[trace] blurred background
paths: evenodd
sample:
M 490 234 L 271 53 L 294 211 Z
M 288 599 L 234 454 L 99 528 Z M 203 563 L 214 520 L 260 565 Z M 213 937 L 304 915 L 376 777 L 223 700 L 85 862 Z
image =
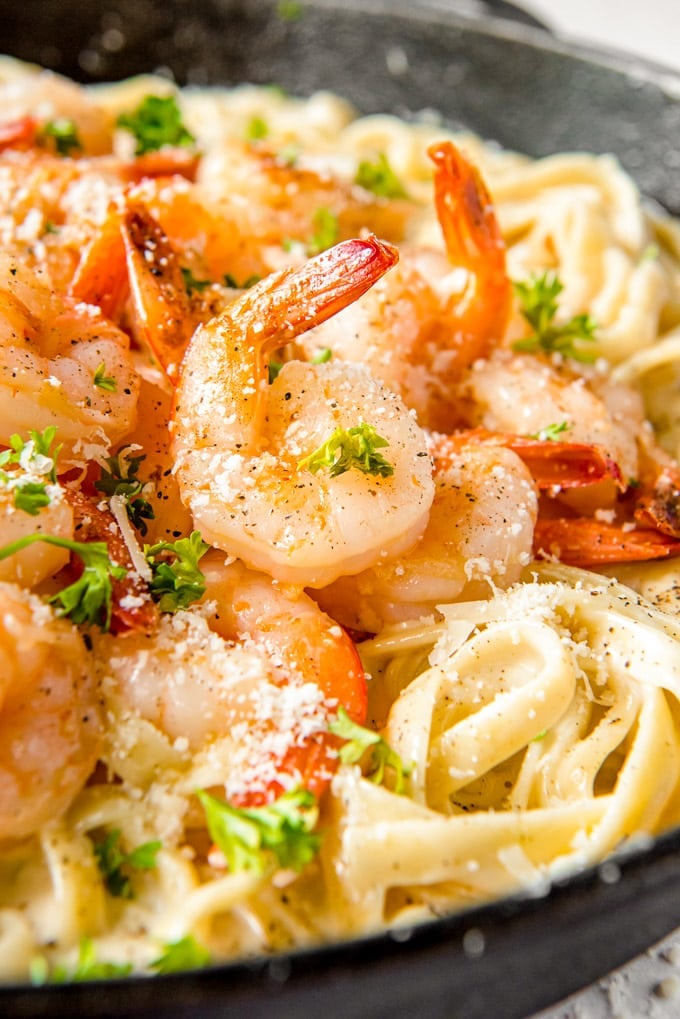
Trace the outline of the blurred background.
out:
M 680 26 L 680 3 L 676 0 L 646 0 L 642 3 L 629 0 L 516 0 L 516 4 L 541 20 L 559 36 L 592 43 L 630 52 L 654 60 L 680 71 L 680 47 L 678 43 L 678 30 Z

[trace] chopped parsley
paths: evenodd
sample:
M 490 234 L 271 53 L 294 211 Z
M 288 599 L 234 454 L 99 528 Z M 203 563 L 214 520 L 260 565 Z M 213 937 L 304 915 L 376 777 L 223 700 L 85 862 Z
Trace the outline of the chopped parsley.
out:
M 151 546 L 144 545 L 144 554 L 153 574 L 150 586 L 150 592 L 162 612 L 173 612 L 187 607 L 202 596 L 205 591 L 205 577 L 197 565 L 210 546 L 201 539 L 200 532 L 196 530 L 187 538 L 179 539 L 175 542 L 161 542 Z M 168 557 L 174 557 L 174 561 L 169 561 Z
M 378 733 L 361 726 L 350 719 L 344 708 L 339 707 L 336 719 L 329 725 L 329 732 L 347 741 L 338 752 L 342 763 L 353 764 L 360 763 L 367 753 L 370 753 L 365 777 L 377 784 L 384 784 L 388 771 L 392 774 L 394 792 L 400 794 L 404 792 L 405 780 L 410 774 L 410 767 L 405 766 L 399 756 Z
M 83 572 L 77 580 L 49 598 L 49 603 L 56 605 L 58 614 L 69 617 L 74 623 L 98 624 L 104 630 L 109 630 L 112 607 L 112 580 L 125 578 L 127 570 L 123 567 L 116 565 L 110 560 L 106 542 L 83 543 L 57 536 L 35 533 L 20 538 L 0 549 L 0 561 L 37 542 L 41 542 L 65 549 L 77 555 L 83 563 Z
M 254 115 L 250 120 L 246 129 L 246 139 L 253 142 L 261 140 L 267 137 L 269 133 L 269 127 L 266 120 L 262 117 L 258 115 Z
M 534 353 L 538 351 L 560 354 L 585 363 L 592 363 L 598 356 L 581 345 L 594 341 L 597 324 L 589 315 L 583 314 L 572 317 L 569 321 L 559 324 L 553 322 L 558 308 L 557 298 L 564 288 L 556 273 L 546 272 L 541 275 L 533 276 L 526 282 L 515 282 L 513 286 L 520 303 L 521 313 L 534 331 L 531 335 L 515 342 L 512 348 L 517 351 Z
M 332 358 L 332 352 L 331 348 L 325 347 L 320 349 L 311 359 L 310 364 L 321 364 L 329 362 Z
M 365 160 L 360 161 L 355 178 L 355 183 L 379 197 L 390 198 L 404 198 L 408 197 L 406 190 L 389 163 L 384 153 L 380 153 L 375 161 Z
M 136 141 L 135 155 L 142 155 L 169 146 L 190 147 L 195 143 L 195 139 L 182 122 L 182 115 L 175 96 L 163 96 L 147 95 L 132 113 L 118 115 L 117 126 L 132 133 Z
M 97 368 L 93 377 L 93 382 L 94 386 L 108 392 L 116 392 L 117 388 L 117 382 L 114 377 L 106 376 L 104 363 L 101 363 Z
M 211 285 L 211 281 L 207 279 L 199 279 L 195 277 L 191 269 L 187 267 L 181 267 L 181 272 L 187 293 L 190 297 L 195 291 L 199 293 L 203 291 Z
M 223 854 L 231 871 L 250 871 L 262 875 L 277 867 L 299 871 L 317 855 L 321 842 L 321 836 L 313 831 L 318 821 L 318 808 L 314 795 L 306 789 L 295 789 L 284 793 L 270 805 L 250 808 L 236 808 L 199 789 L 197 795 L 205 812 L 210 835 Z
M 110 832 L 103 841 L 94 845 L 94 854 L 108 892 L 115 897 L 130 899 L 135 898 L 130 875 L 130 870 L 150 870 L 156 867 L 156 856 L 162 845 L 160 841 L 155 840 L 141 844 L 128 853 L 122 851 L 120 847 L 121 830 L 115 829 Z
M 212 960 L 210 954 L 206 948 L 196 941 L 192 935 L 187 935 L 179 940 L 165 944 L 161 955 L 150 963 L 150 968 L 160 974 L 164 974 L 202 968 L 210 964 Z
M 296 21 L 302 16 L 303 10 L 302 4 L 297 0 L 279 0 L 276 10 L 279 17 L 285 21 Z
M 80 942 L 78 959 L 75 968 L 70 971 L 64 964 L 58 964 L 50 971 L 49 964 L 44 956 L 36 956 L 30 963 L 30 975 L 31 983 L 35 986 L 41 986 L 47 983 L 55 983 L 60 984 L 93 980 L 110 979 L 129 975 L 132 970 L 132 963 L 115 963 L 98 960 L 94 943 L 90 938 L 83 937 Z
M 571 422 L 565 420 L 558 423 L 551 423 L 538 431 L 527 436 L 528 438 L 543 441 L 553 441 L 557 442 L 562 441 L 561 436 L 564 432 L 570 430 L 572 426 Z
M 298 470 L 306 469 L 313 473 L 323 469 L 328 469 L 332 478 L 354 469 L 366 474 L 388 477 L 394 474 L 394 466 L 375 450 L 389 446 L 388 441 L 381 437 L 372 425 L 363 422 L 359 425 L 348 429 L 338 427 L 327 440 L 312 453 L 298 462 Z
M 132 455 L 133 446 L 125 445 L 115 455 L 105 459 L 109 469 L 102 468 L 100 480 L 95 483 L 95 489 L 110 497 L 114 495 L 122 496 L 125 500 L 128 516 L 132 524 L 145 536 L 147 529 L 146 520 L 154 519 L 153 507 L 142 495 L 146 484 L 136 476 L 140 465 L 145 458 L 144 454 L 137 456 Z
M 51 449 L 57 431 L 55 426 L 50 426 L 41 433 L 31 430 L 29 440 L 25 441 L 17 433 L 9 437 L 10 448 L 0 452 L 0 483 L 12 488 L 15 507 L 33 516 L 38 515 L 41 509 L 50 504 L 51 498 L 47 488 L 48 483 L 56 483 L 56 464 L 61 445 Z M 4 468 L 10 466 L 18 466 L 20 470 L 7 472 Z M 44 482 L 41 477 L 47 478 Z
M 47 122 L 43 125 L 39 135 L 39 139 L 52 141 L 57 153 L 62 156 L 68 156 L 73 152 L 79 152 L 83 150 L 83 146 L 79 136 L 75 122 L 68 118 L 60 117 Z
M 242 282 L 238 282 L 234 276 L 229 273 L 225 273 L 223 277 L 224 285 L 230 288 L 241 290 L 249 289 L 256 284 L 260 282 L 262 277 L 256 274 L 254 274 L 246 278 Z
M 310 256 L 316 255 L 329 248 L 337 242 L 339 234 L 339 227 L 337 215 L 325 207 L 319 207 L 313 215 L 313 224 L 314 232 L 307 246 L 307 251 Z

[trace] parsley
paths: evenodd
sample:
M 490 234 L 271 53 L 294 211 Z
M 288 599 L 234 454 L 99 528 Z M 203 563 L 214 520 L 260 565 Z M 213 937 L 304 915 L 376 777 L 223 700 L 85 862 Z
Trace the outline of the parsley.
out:
M 596 355 L 582 348 L 580 342 L 594 342 L 597 323 L 589 316 L 584 314 L 575 316 L 563 324 L 557 324 L 553 322 L 558 308 L 557 298 L 564 288 L 556 274 L 547 272 L 539 276 L 533 276 L 526 282 L 515 282 L 513 286 L 520 303 L 520 311 L 534 331 L 530 336 L 516 341 L 513 345 L 513 350 L 533 353 L 539 350 L 549 353 L 555 352 L 585 363 L 591 363 L 596 359 Z
M 129 519 L 143 536 L 147 530 L 145 520 L 154 519 L 153 507 L 142 495 L 145 485 L 137 476 L 140 465 L 146 455 L 132 456 L 132 446 L 127 445 L 122 447 L 116 455 L 105 459 L 109 469 L 102 468 L 100 481 L 95 482 L 95 489 L 110 497 L 114 495 L 122 496 L 126 501 L 126 506 Z
M 44 956 L 37 956 L 30 963 L 30 975 L 31 983 L 35 986 L 40 986 L 48 982 L 60 984 L 93 980 L 110 979 L 128 975 L 132 970 L 132 963 L 116 963 L 97 960 L 95 945 L 90 938 L 84 937 L 80 940 L 78 960 L 75 967 L 71 972 L 64 964 L 57 964 L 50 973 L 49 966 Z
M 44 475 L 49 482 L 56 483 L 56 462 L 61 446 L 51 449 L 56 433 L 56 426 L 50 426 L 40 433 L 31 430 L 29 440 L 25 441 L 17 433 L 9 437 L 10 448 L 0 452 L 0 483 L 12 487 L 15 507 L 33 516 L 39 515 L 40 509 L 51 503 L 51 498 L 47 490 L 47 483 L 36 479 L 35 475 Z M 10 465 L 17 466 L 27 474 L 32 476 L 24 477 L 18 472 L 8 472 L 3 469 Z
M 128 853 L 122 852 L 119 845 L 121 832 L 118 828 L 110 832 L 103 841 L 94 846 L 94 855 L 108 891 L 112 896 L 127 899 L 135 898 L 128 870 L 150 870 L 156 867 L 156 856 L 162 845 L 161 841 L 151 841 L 141 844 Z
M 117 119 L 117 126 L 129 131 L 133 134 L 136 140 L 135 155 L 140 155 L 169 146 L 191 147 L 196 140 L 183 124 L 180 110 L 175 96 L 164 96 L 147 95 L 131 114 L 121 114 Z
M 253 286 L 261 281 L 262 277 L 256 274 L 253 274 L 245 279 L 243 282 L 238 282 L 234 276 L 229 273 L 225 273 L 223 277 L 224 285 L 230 288 L 242 290 L 249 289 Z
M 408 197 L 406 190 L 390 165 L 384 153 L 380 153 L 375 161 L 365 160 L 360 161 L 355 178 L 355 183 L 379 197 L 390 198 L 404 198 Z
M 164 974 L 202 968 L 210 964 L 212 960 L 210 954 L 206 948 L 196 941 L 192 935 L 188 935 L 178 941 L 165 944 L 161 955 L 150 963 L 150 968 L 160 974 Z
M 187 293 L 190 297 L 194 292 L 201 292 L 211 285 L 211 281 L 206 279 L 199 279 L 194 276 L 192 270 L 187 267 L 181 267 L 181 272 Z
M 277 154 L 277 161 L 287 167 L 294 167 L 298 161 L 300 156 L 300 146 L 292 142 L 285 145 Z
M 531 439 L 535 439 L 541 441 L 561 441 L 560 437 L 562 433 L 569 430 L 572 426 L 571 422 L 567 421 L 563 421 L 558 423 L 551 423 L 537 432 L 526 436 Z
M 74 121 L 68 118 L 60 117 L 45 123 L 42 128 L 39 137 L 44 140 L 52 140 L 58 155 L 69 156 L 72 151 L 82 151 L 83 147 Z
M 325 347 L 324 348 L 320 348 L 316 355 L 312 358 L 310 363 L 315 364 L 321 364 L 329 362 L 332 358 L 332 352 L 331 348 Z
M 249 122 L 246 131 L 246 139 L 249 141 L 256 141 L 261 140 L 267 137 L 269 133 L 269 127 L 265 119 L 258 115 L 254 115 Z
M 199 789 L 197 795 L 205 812 L 210 835 L 225 857 L 231 871 L 251 871 L 263 875 L 275 866 L 300 870 L 315 857 L 320 848 L 321 836 L 312 832 L 318 820 L 318 808 L 313 794 L 304 788 L 287 791 L 269 805 L 251 808 L 236 808 Z
M 277 7 L 277 14 L 282 20 L 289 21 L 297 21 L 302 15 L 303 11 L 302 4 L 296 0 L 279 0 Z
M 94 386 L 109 392 L 116 392 L 117 388 L 117 384 L 116 379 L 105 375 L 105 366 L 103 362 L 97 367 L 93 377 L 93 382 Z
M 68 617 L 75 623 L 98 624 L 104 631 L 109 629 L 111 617 L 112 579 L 122 579 L 127 573 L 124 567 L 114 565 L 109 557 L 106 542 L 82 543 L 62 537 L 35 533 L 14 541 L 0 549 L 0 561 L 39 541 L 72 551 L 81 559 L 84 565 L 83 573 L 76 581 L 47 599 L 51 604 L 55 604 L 59 615 Z
M 313 221 L 314 232 L 307 246 L 308 255 L 312 256 L 320 253 L 330 247 L 337 242 L 339 234 L 338 218 L 331 210 L 325 207 L 319 207 L 314 214 Z
M 186 607 L 201 597 L 205 590 L 205 578 L 197 564 L 210 547 L 201 538 L 200 532 L 196 530 L 187 538 L 180 539 L 173 543 L 161 542 L 151 546 L 144 545 L 144 553 L 154 576 L 150 585 L 150 592 L 162 612 L 173 612 Z M 166 555 L 175 556 L 175 562 L 168 562 Z
M 47 492 L 45 483 L 26 481 L 17 486 L 14 490 L 14 503 L 15 507 L 33 516 L 37 516 L 42 508 L 50 504 L 51 498 Z
M 327 440 L 316 450 L 298 462 L 298 470 L 306 469 L 313 473 L 325 468 L 329 469 L 331 477 L 338 476 L 352 469 L 356 469 L 363 473 L 385 477 L 393 475 L 394 468 L 376 449 L 389 446 L 388 441 L 378 435 L 374 427 L 362 421 L 360 425 L 347 429 L 337 428 Z
M 404 779 L 409 776 L 411 768 L 404 765 L 400 757 L 379 734 L 361 726 L 351 720 L 344 708 L 339 707 L 336 720 L 329 724 L 329 732 L 347 741 L 339 751 L 341 762 L 348 764 L 355 764 L 361 761 L 365 754 L 370 750 L 370 762 L 365 777 L 377 784 L 384 784 L 387 768 L 394 774 L 394 791 L 398 794 L 404 793 Z
M 275 381 L 283 367 L 283 362 L 270 360 L 268 364 L 268 381 L 270 385 Z

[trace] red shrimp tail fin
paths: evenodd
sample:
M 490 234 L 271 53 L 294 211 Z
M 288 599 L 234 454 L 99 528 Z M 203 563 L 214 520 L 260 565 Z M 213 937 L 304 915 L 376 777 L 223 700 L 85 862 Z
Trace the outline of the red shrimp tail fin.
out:
M 120 212 L 112 206 L 104 222 L 88 245 L 84 248 L 69 288 L 69 295 L 77 300 L 98 306 L 106 318 L 116 320 L 127 296 L 128 284 L 126 269 L 125 250 L 122 232 L 122 220 Z
M 534 531 L 534 552 L 538 558 L 554 558 L 566 564 L 586 568 L 626 562 L 640 562 L 680 555 L 680 540 L 652 529 L 625 525 L 604 523 L 593 519 L 580 518 L 539 520 Z

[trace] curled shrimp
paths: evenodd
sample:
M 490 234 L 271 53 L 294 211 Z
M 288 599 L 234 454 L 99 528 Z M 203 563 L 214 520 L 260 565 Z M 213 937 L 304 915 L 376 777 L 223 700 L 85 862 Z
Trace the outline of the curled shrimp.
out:
M 395 261 L 394 250 L 374 239 L 344 242 L 311 260 L 301 268 L 271 275 L 194 334 L 183 361 L 175 406 L 173 444 L 180 492 L 204 538 L 250 565 L 284 581 L 319 587 L 346 573 L 358 572 L 411 546 L 424 529 L 433 495 L 431 468 L 423 434 L 400 400 L 357 364 L 288 362 L 270 386 L 266 361 L 269 352 L 289 342 L 298 332 L 328 317 L 362 293 Z M 384 440 L 392 472 L 386 476 L 352 470 L 338 476 L 304 469 L 301 465 L 338 431 L 362 427 L 368 423 Z
M 203 784 L 223 787 L 232 802 L 252 805 L 273 799 L 292 785 L 301 785 L 320 796 L 337 765 L 334 738 L 328 733 L 328 723 L 341 705 L 356 722 L 364 722 L 367 702 L 366 679 L 354 645 L 345 632 L 302 592 L 285 590 L 265 575 L 250 570 L 237 561 L 227 564 L 222 553 L 210 552 L 201 562 L 206 584 L 203 608 L 162 617 L 157 631 L 118 638 L 104 635 L 97 643 L 107 710 L 128 718 L 131 711 L 165 737 L 180 754 L 189 754 Z M 107 762 L 116 771 L 124 774 L 129 762 L 113 748 Z
M 26 437 L 31 429 L 41 431 L 50 426 L 56 426 L 59 441 L 63 444 L 61 464 L 83 463 L 96 451 L 105 451 L 134 427 L 138 382 L 130 352 L 128 337 L 100 314 L 98 309 L 75 301 L 52 290 L 43 274 L 33 271 L 10 257 L 0 257 L 0 344 L 3 354 L 0 369 L 0 437 L 16 432 Z
M 81 789 L 97 760 L 101 735 L 100 709 L 90 656 L 77 629 L 65 620 L 56 619 L 52 610 L 36 597 L 12 584 L 0 583 L 0 744 L 0 840 L 19 838 L 32 834 L 44 823 L 62 813 Z
M 491 587 L 505 588 L 518 580 L 522 569 L 532 558 L 532 541 L 538 506 L 536 487 L 526 466 L 512 450 L 496 445 L 476 443 L 473 435 L 466 441 L 453 441 L 442 435 L 430 435 L 429 444 L 434 463 L 435 493 L 428 524 L 422 538 L 409 552 L 390 563 L 375 566 L 355 576 L 343 577 L 315 595 L 322 607 L 342 623 L 357 630 L 376 633 L 386 624 L 414 619 L 434 613 L 439 603 L 487 597 Z
M 436 209 L 447 252 L 403 246 L 399 262 L 373 289 L 329 322 L 297 339 L 295 346 L 309 356 L 321 347 L 329 347 L 337 359 L 366 362 L 374 374 L 402 397 L 407 406 L 416 411 L 420 425 L 447 433 L 456 421 L 451 404 L 452 391 L 464 370 L 502 341 L 509 319 L 512 292 L 505 268 L 505 248 L 489 194 L 477 170 L 451 142 L 441 142 L 428 150 L 435 164 L 434 183 Z

